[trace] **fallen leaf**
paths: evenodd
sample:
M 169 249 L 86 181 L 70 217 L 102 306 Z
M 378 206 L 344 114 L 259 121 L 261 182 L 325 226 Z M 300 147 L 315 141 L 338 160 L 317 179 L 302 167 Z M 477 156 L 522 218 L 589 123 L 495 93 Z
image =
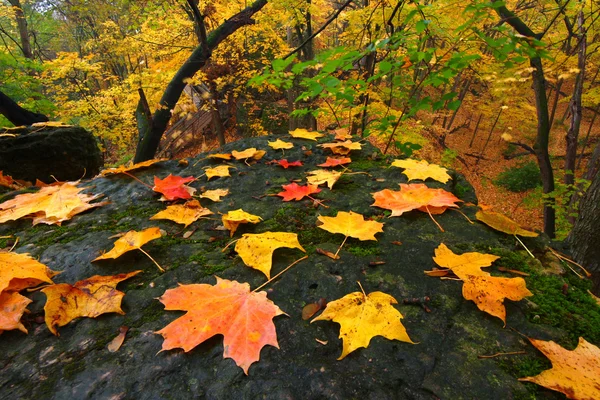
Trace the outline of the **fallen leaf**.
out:
M 206 208 L 202 207 L 197 200 L 191 200 L 182 205 L 177 204 L 169 206 L 164 210 L 159 212 L 150 218 L 150 220 L 168 219 L 177 223 L 182 224 L 186 227 L 200 218 L 209 215 L 213 214 L 213 212 Z
M 301 128 L 299 128 L 292 131 L 289 131 L 289 133 L 292 137 L 296 138 L 312 140 L 316 141 L 319 138 L 324 136 L 324 135 L 318 132 L 309 132 L 308 130 Z
M 334 260 L 340 259 L 340 255 L 339 257 L 338 255 L 333 253 L 334 252 L 327 251 L 321 248 L 317 248 L 316 247 L 315 252 L 319 254 L 324 255 Z
M 389 217 L 399 216 L 408 211 L 416 209 L 423 212 L 429 211 L 432 214 L 441 214 L 449 207 L 459 207 L 454 203 L 461 201 L 451 193 L 441 189 L 433 189 L 429 188 L 424 184 L 400 184 L 400 191 L 394 191 L 386 189 L 372 194 L 376 201 L 371 205 L 393 211 Z
M 352 161 L 351 158 L 347 157 L 339 158 L 327 157 L 326 162 L 321 164 L 316 165 L 322 167 L 333 167 L 350 163 Z
M 600 399 L 600 349 L 580 336 L 578 346 L 572 351 L 565 349 L 553 341 L 545 341 L 529 338 L 530 342 L 552 362 L 552 369 L 544 371 L 538 375 L 531 377 L 520 378 L 519 381 L 528 381 L 565 394 L 569 399 L 586 400 L 595 400 Z
M 400 321 L 404 316 L 391 305 L 397 303 L 394 297 L 382 292 L 372 292 L 368 296 L 362 292 L 354 292 L 334 301 L 328 303 L 322 314 L 311 321 L 330 320 L 340 324 L 340 332 L 339 337 L 343 342 L 343 349 L 339 361 L 356 349 L 368 346 L 372 338 L 376 336 L 382 336 L 391 340 L 397 340 L 410 343 L 414 343 L 409 337 L 405 328 Z
M 125 326 L 121 326 L 119 330 L 119 334 L 108 344 L 107 348 L 109 352 L 113 353 L 119 350 L 123 343 L 125 339 L 126 333 L 127 333 L 129 328 Z
M 206 158 L 211 159 L 215 159 L 230 160 L 232 157 L 233 156 L 229 153 L 213 153 L 215 154 L 210 154 L 206 156 Z
M 160 200 L 174 201 L 172 200 L 185 199 L 183 200 L 191 199 L 196 190 L 195 189 L 184 184 L 195 180 L 193 176 L 187 177 L 181 177 L 170 174 L 162 180 L 154 175 L 154 185 L 153 190 L 164 195 Z
M 133 250 L 138 249 L 144 252 L 141 248 L 142 246 L 150 241 L 157 239 L 161 237 L 160 229 L 157 227 L 151 227 L 139 232 L 134 230 L 132 230 L 127 232 L 114 243 L 114 248 L 91 261 L 95 261 L 109 259 L 115 259 L 127 252 Z
M 266 153 L 266 151 L 262 150 L 258 150 L 255 148 L 248 148 L 248 149 L 241 151 L 236 151 L 234 149 L 231 153 L 233 157 L 237 160 L 241 160 L 251 158 L 255 160 L 260 160 Z
M 268 145 L 272 148 L 276 150 L 283 149 L 290 149 L 294 147 L 293 143 L 283 141 L 279 139 L 278 139 L 274 142 L 268 142 Z
M 213 201 L 214 202 L 219 202 L 221 201 L 221 197 L 227 196 L 229 193 L 229 189 L 216 189 L 212 190 L 207 190 L 201 194 L 200 194 L 199 198 L 207 198 Z
M 221 165 L 219 166 L 205 169 L 205 173 L 207 177 L 207 180 L 209 180 L 213 177 L 224 177 L 231 176 L 228 169 L 233 167 L 225 165 Z
M 279 348 L 273 318 L 284 313 L 266 296 L 266 292 L 250 292 L 249 284 L 217 278 L 216 285 L 201 284 L 181 285 L 176 288 L 167 290 L 159 299 L 165 306 L 165 310 L 187 311 L 186 313 L 156 333 L 162 335 L 164 339 L 161 351 L 180 348 L 187 352 L 206 340 L 217 334 L 223 335 L 224 358 L 231 358 L 247 374 L 251 365 L 260 359 L 260 351 L 266 344 Z
M 20 321 L 21 318 L 26 309 L 27 305 L 33 301 L 15 292 L 0 292 L 0 332 L 17 329 L 25 333 L 29 333 L 25 327 Z
M 512 235 L 517 235 L 527 237 L 537 237 L 538 233 L 526 230 L 520 227 L 519 224 L 506 216 L 500 213 L 489 210 L 479 210 L 476 214 L 476 219 L 498 231 Z
M 49 286 L 41 290 L 48 297 L 44 308 L 46 325 L 54 335 L 59 336 L 57 328 L 65 325 L 74 319 L 80 317 L 87 317 L 94 318 L 102 314 L 112 312 L 125 315 L 121 308 L 121 300 L 125 294 L 115 289 L 118 283 L 136 275 L 143 271 L 138 271 L 110 276 L 94 276 L 76 283 L 72 286 L 66 283 Z
M 23 289 L 36 286 L 42 283 L 47 283 L 52 284 L 53 282 L 51 278 L 58 274 L 58 272 L 53 271 L 45 265 L 32 258 L 29 254 L 25 253 L 3 252 L 0 252 L 0 293 L 7 291 L 13 291 L 17 292 Z
M 6 187 L 13 190 L 18 190 L 24 187 L 22 185 L 15 181 L 12 177 L 7 175 L 3 175 L 3 171 L 0 171 L 0 186 Z
M 298 201 L 303 199 L 306 196 L 310 196 L 311 194 L 318 193 L 321 191 L 316 185 L 311 185 L 301 186 L 294 182 L 290 184 L 286 185 L 282 185 L 284 190 L 276 195 L 283 198 L 283 201 L 289 201 L 294 200 Z
M 260 217 L 243 211 L 243 209 L 237 209 L 239 210 L 230 211 L 227 213 L 222 215 L 222 220 L 223 224 L 230 232 L 230 237 L 232 237 L 240 224 L 245 223 L 250 223 L 255 224 L 259 223 L 263 219 Z
M 321 310 L 321 306 L 319 304 L 315 303 L 310 303 L 303 307 L 302 312 L 302 318 L 303 320 L 307 320 L 313 317 L 317 312 Z
M 352 142 L 351 140 L 347 140 L 343 142 L 329 143 L 317 145 L 320 147 L 330 149 L 334 154 L 345 155 L 349 154 L 351 150 L 359 150 L 362 148 L 360 142 Z
M 122 165 L 116 168 L 111 168 L 105 169 L 100 172 L 100 176 L 104 176 L 123 173 L 129 172 L 143 168 L 145 168 L 162 161 L 168 161 L 168 158 L 161 158 L 159 159 L 153 159 L 138 163 L 131 162 L 125 165 Z
M 287 159 L 283 159 L 281 160 L 274 160 L 275 163 L 280 166 L 286 169 L 289 167 L 303 166 L 303 163 L 300 161 L 288 162 Z
M 319 228 L 335 234 L 336 233 L 342 234 L 347 237 L 351 237 L 356 238 L 362 241 L 371 240 L 377 240 L 374 235 L 377 233 L 384 232 L 382 228 L 384 224 L 376 221 L 369 221 L 364 219 L 363 215 L 351 211 L 349 212 L 339 211 L 335 217 L 318 216 L 318 219 L 322 224 L 318 226 Z
M 425 180 L 429 178 L 445 183 L 452 178 L 450 176 L 447 172 L 447 169 L 435 164 L 430 164 L 424 160 L 404 159 L 406 160 L 395 160 L 391 165 L 394 167 L 404 168 L 405 170 L 403 173 L 408 177 L 409 181 L 416 179 Z
M 506 310 L 503 301 L 507 298 L 514 301 L 518 301 L 526 297 L 534 295 L 526 288 L 526 283 L 524 279 L 519 277 L 513 278 L 468 275 L 462 278 L 464 282 L 462 290 L 464 299 L 474 301 L 478 308 L 482 311 L 499 318 L 506 324 Z
M 241 258 L 245 265 L 263 272 L 270 280 L 270 272 L 272 265 L 273 252 L 277 249 L 282 247 L 289 248 L 295 248 L 305 252 L 305 250 L 298 241 L 298 235 L 294 233 L 280 232 L 267 232 L 259 234 L 245 234 L 236 242 L 235 250 Z
M 342 141 L 347 140 L 352 138 L 352 135 L 347 132 L 347 130 L 343 129 L 338 129 L 333 132 L 335 132 L 335 136 L 334 139 Z
M 320 185 L 326 183 L 330 190 L 333 186 L 342 175 L 344 173 L 340 172 L 320 169 L 308 172 L 309 176 L 307 178 L 308 183 L 312 185 Z
M 490 276 L 488 272 L 481 270 L 482 267 L 488 267 L 496 260 L 500 258 L 499 256 L 474 252 L 470 252 L 459 255 L 454 253 L 442 242 L 435 250 L 435 255 L 433 258 L 436 264 L 444 268 L 449 268 L 458 277 L 464 280 L 468 275 L 477 276 Z

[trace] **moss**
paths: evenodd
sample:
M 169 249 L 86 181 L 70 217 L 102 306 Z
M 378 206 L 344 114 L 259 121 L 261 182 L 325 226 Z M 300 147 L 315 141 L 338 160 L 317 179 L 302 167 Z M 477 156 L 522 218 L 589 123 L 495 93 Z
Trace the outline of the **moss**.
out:
M 220 264 L 218 265 L 207 265 L 203 266 L 203 271 L 208 275 L 212 275 L 225 270 L 229 268 L 231 266 L 225 265 Z
M 13 242 L 15 241 L 11 239 L 13 238 L 0 238 L 0 249 L 1 249 L 9 247 L 9 241 Z
M 551 362 L 546 358 L 542 356 L 524 355 L 519 355 L 517 356 L 501 356 L 494 359 L 501 370 L 518 379 L 519 378 L 538 375 L 543 371 L 552 368 Z M 520 399 L 537 399 L 537 395 L 540 391 L 540 387 L 536 384 L 527 382 L 522 382 L 527 392 L 527 393 L 521 396 Z
M 77 374 L 82 373 L 85 369 L 85 362 L 80 358 L 76 358 L 73 362 L 67 363 L 62 367 L 63 377 L 68 380 L 73 380 Z
M 460 184 L 462 183 L 457 183 L 454 187 L 454 194 L 459 198 L 463 198 L 467 193 L 471 192 L 471 188 L 465 185 Z
M 189 257 L 188 258 L 188 262 L 195 262 L 202 265 L 206 263 L 206 258 L 204 254 L 205 253 L 196 253 L 198 254 L 194 254 Z
M 381 253 L 381 249 L 378 242 L 370 241 L 368 242 L 360 242 L 355 244 L 351 246 L 346 246 L 345 250 L 356 256 L 362 257 L 366 257 L 374 255 L 377 255 Z

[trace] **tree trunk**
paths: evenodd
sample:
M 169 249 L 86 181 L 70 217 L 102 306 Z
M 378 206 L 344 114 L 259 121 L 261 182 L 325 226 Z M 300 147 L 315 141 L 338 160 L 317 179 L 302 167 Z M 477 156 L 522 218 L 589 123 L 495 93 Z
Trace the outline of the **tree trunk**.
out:
M 137 148 L 134 163 L 152 159 L 155 155 L 162 137 L 170 120 L 172 111 L 175 107 L 186 85 L 185 81 L 195 75 L 206 63 L 210 59 L 212 51 L 224 40 L 242 26 L 253 24 L 252 16 L 267 4 L 267 0 L 257 0 L 249 6 L 224 22 L 216 29 L 210 33 L 207 39 L 208 51 L 205 50 L 202 44 L 196 47 L 190 56 L 180 68 L 169 83 L 159 103 L 159 107 L 154 113 L 152 120 L 152 128 L 146 135 L 140 134 L 140 139 Z
M 592 279 L 594 283 L 593 291 L 597 296 L 600 292 L 600 190 L 600 174 L 597 173 L 591 185 L 582 199 L 580 203 L 580 210 L 579 215 L 567 240 L 571 247 L 573 259 L 582 265 L 592 273 Z
M 0 90 L 0 114 L 4 115 L 10 122 L 16 126 L 29 125 L 38 122 L 45 122 L 49 121 L 48 117 L 42 114 L 29 111 L 23 108 L 3 93 Z
M 15 13 L 15 17 L 20 36 L 21 42 L 21 50 L 24 56 L 29 59 L 33 59 L 33 55 L 29 38 L 29 34 L 27 25 L 27 21 L 24 14 L 20 0 L 9 0 L 9 2 L 13 7 Z

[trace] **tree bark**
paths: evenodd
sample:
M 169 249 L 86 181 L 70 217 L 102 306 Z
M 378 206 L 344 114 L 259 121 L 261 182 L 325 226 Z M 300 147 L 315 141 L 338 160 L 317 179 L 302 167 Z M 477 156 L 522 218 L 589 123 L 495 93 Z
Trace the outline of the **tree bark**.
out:
M 26 110 L 20 106 L 6 95 L 0 91 L 0 114 L 4 115 L 10 122 L 16 126 L 29 125 L 38 122 L 45 122 L 49 121 L 48 117 L 42 114 Z
M 209 51 L 207 52 L 202 44 L 196 47 L 190 56 L 177 72 L 168 85 L 159 103 L 159 107 L 154 113 L 152 120 L 152 129 L 145 135 L 141 134 L 135 155 L 134 162 L 139 162 L 152 159 L 155 155 L 162 137 L 170 120 L 172 111 L 175 107 L 186 85 L 185 81 L 202 68 L 211 57 L 211 52 L 224 40 L 242 26 L 253 24 L 252 16 L 259 11 L 267 4 L 267 0 L 257 0 L 249 6 L 224 22 L 216 29 L 208 35 L 207 42 Z
M 20 0 L 8 0 L 14 9 L 16 21 L 20 36 L 21 42 L 21 50 L 24 56 L 29 59 L 33 59 L 33 55 L 29 38 L 29 34 L 27 25 L 27 21 L 24 14 Z
M 597 173 L 591 185 L 582 199 L 580 203 L 580 211 L 572 230 L 567 240 L 571 247 L 573 259 L 585 267 L 588 271 L 592 273 L 592 279 L 594 284 L 593 291 L 597 296 L 600 292 L 600 246 L 598 245 L 600 242 L 600 174 Z

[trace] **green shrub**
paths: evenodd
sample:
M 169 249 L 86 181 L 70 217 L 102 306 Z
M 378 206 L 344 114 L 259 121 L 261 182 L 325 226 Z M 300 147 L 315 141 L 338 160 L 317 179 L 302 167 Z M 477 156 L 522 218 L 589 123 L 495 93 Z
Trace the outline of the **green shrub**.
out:
M 515 167 L 508 168 L 504 172 L 500 173 L 494 181 L 495 185 L 500 186 L 512 192 L 523 192 L 541 186 L 541 176 L 539 168 L 535 162 L 531 161 Z

